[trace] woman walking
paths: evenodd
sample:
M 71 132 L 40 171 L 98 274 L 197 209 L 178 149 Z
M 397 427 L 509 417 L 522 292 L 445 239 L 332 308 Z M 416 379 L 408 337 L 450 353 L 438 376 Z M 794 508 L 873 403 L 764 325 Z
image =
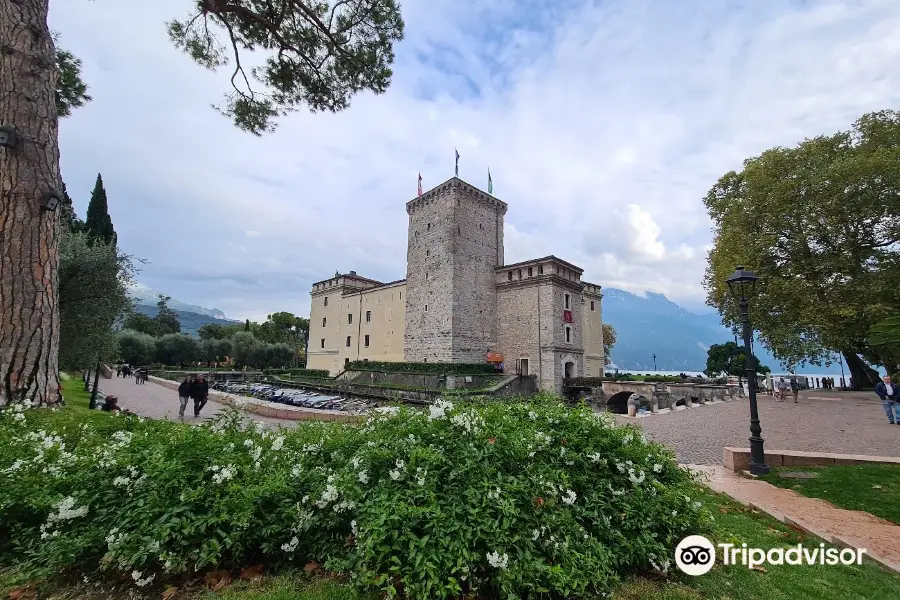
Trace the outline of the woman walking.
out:
M 190 397 L 191 382 L 189 377 L 185 377 L 179 386 L 178 390 L 179 400 L 180 401 L 179 416 L 183 421 L 184 418 L 184 413 Z

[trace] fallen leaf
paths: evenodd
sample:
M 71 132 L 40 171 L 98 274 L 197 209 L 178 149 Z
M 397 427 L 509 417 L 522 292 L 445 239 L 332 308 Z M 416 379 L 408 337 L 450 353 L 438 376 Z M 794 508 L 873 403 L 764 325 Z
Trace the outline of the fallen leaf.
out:
M 24 587 L 16 588 L 8 592 L 8 597 L 12 600 L 34 600 L 37 596 L 36 591 L 27 586 Z
M 490 438 L 489 437 L 488 442 L 490 444 L 494 444 L 496 440 L 496 438 L 492 438 L 494 437 Z
M 723 514 L 727 514 L 731 511 L 726 507 L 722 506 L 720 507 L 719 508 L 719 512 Z
M 767 571 L 765 567 L 759 565 L 755 565 L 750 567 L 753 571 L 754 570 L 765 573 Z
M 872 488 L 875 489 L 882 489 L 882 486 L 880 485 L 873 485 Z
M 306 573 L 310 574 L 314 572 L 319 569 L 319 565 L 316 562 L 312 561 L 305 565 L 304 570 Z
M 219 570 L 207 574 L 205 578 L 206 582 L 211 587 L 212 591 L 219 591 L 229 585 L 232 580 L 230 573 L 224 570 Z
M 161 596 L 162 600 L 170 600 L 178 592 L 178 588 L 174 586 L 169 586 L 162 592 Z
M 242 569 L 240 574 L 240 578 L 254 582 L 259 582 L 262 578 L 263 566 L 262 564 L 258 564 Z

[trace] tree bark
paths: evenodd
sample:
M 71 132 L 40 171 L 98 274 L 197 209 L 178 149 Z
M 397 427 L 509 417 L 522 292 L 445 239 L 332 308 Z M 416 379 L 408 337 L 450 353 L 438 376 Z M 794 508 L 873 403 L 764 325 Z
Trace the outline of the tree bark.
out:
M 842 352 L 855 385 L 860 388 L 869 389 L 873 388 L 880 380 L 879 374 L 873 369 L 864 363 L 860 357 L 854 352 Z M 849 388 L 849 382 L 847 384 Z
M 58 120 L 55 102 L 57 76 L 54 44 L 47 24 L 48 0 L 0 0 L 0 123 L 15 129 L 19 141 L 16 149 L 0 148 L 0 407 L 12 402 L 29 401 L 42 406 L 60 403 L 58 363 L 59 321 L 57 282 L 59 257 L 58 248 L 59 225 L 57 212 L 41 210 L 40 200 L 47 191 L 61 189 L 58 140 Z

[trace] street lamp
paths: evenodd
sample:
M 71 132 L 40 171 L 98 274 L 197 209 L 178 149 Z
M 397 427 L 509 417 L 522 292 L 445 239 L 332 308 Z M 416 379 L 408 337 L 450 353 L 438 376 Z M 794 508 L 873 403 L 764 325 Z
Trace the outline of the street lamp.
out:
M 748 298 L 753 294 L 758 277 L 752 272 L 745 270 L 743 266 L 738 266 L 735 272 L 726 280 L 732 295 L 739 303 L 745 351 L 746 376 L 748 383 L 751 422 L 750 427 L 751 434 L 749 438 L 751 451 L 750 472 L 755 475 L 763 475 L 769 472 L 769 468 L 765 461 L 761 428 L 758 414 L 756 394 L 756 376 L 755 361 L 751 352 L 752 339 L 749 315 L 749 305 Z
M 655 352 L 652 356 L 654 365 L 654 371 L 658 370 L 657 369 L 656 356 Z

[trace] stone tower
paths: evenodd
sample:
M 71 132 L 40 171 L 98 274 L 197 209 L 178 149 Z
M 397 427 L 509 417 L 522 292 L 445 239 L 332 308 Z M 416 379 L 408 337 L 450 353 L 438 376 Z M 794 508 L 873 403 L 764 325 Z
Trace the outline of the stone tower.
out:
M 487 351 L 497 349 L 497 300 L 495 268 L 504 263 L 503 242 L 504 217 L 507 204 L 455 177 L 407 203 L 406 209 L 409 216 L 404 354 L 407 362 L 456 362 L 483 363 Z

